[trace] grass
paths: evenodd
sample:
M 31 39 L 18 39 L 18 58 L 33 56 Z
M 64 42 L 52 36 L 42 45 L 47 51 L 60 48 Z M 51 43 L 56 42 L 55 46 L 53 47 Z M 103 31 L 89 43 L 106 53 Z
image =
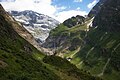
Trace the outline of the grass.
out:
M 63 78 L 66 80 L 81 80 L 79 79 L 87 80 L 91 80 L 96 79 L 94 80 L 99 80 L 101 79 L 93 76 L 90 76 L 90 74 L 84 71 L 80 70 L 74 65 L 70 63 L 70 62 L 65 59 L 63 59 L 57 56 L 46 56 L 45 58 L 44 56 L 43 62 L 44 62 L 55 67 L 57 70 L 57 72 L 61 73 L 58 75 L 61 76 L 65 76 Z M 68 77 L 69 76 L 71 77 Z
M 118 72 L 114 71 L 116 70 L 112 70 L 112 72 L 108 74 L 104 74 L 103 78 L 105 78 L 107 80 L 114 80 L 112 79 L 117 80 L 119 80 L 120 78 L 119 74 L 120 74 L 120 71 L 118 75 Z
M 120 50 L 120 36 L 119 32 L 115 32 L 105 31 L 105 26 L 103 29 L 99 28 L 91 28 L 90 31 L 86 32 L 87 28 L 87 24 L 91 21 L 89 19 L 86 24 L 81 25 L 77 25 L 70 28 L 65 29 L 61 27 L 59 25 L 59 30 L 60 28 L 63 30 L 59 33 L 63 34 L 66 33 L 67 35 L 68 36 L 66 41 L 70 40 L 69 41 L 69 44 L 73 45 L 71 46 L 67 46 L 68 47 L 66 50 L 60 51 L 63 52 L 63 51 L 67 54 L 64 54 L 64 57 L 69 57 L 75 52 L 77 48 L 75 48 L 76 46 L 81 47 L 80 51 L 74 55 L 70 62 L 76 65 L 78 68 L 87 70 L 93 74 L 94 75 L 95 75 L 99 74 L 102 70 L 105 64 L 107 59 L 111 57 L 111 60 L 109 64 L 109 70 L 115 70 L 116 74 L 120 74 L 119 73 L 119 60 L 120 54 L 119 56 Z M 110 80 L 108 79 L 106 75 L 109 75 L 109 73 L 105 73 L 102 77 L 102 78 Z M 113 76 L 109 76 L 112 78 L 116 76 L 116 80 L 120 79 L 118 75 L 115 75 Z M 61 34 L 56 34 L 57 30 L 55 29 L 53 32 L 55 31 L 55 36 L 56 38 Z M 74 40 L 75 38 L 80 39 L 78 40 L 82 42 L 82 44 L 79 44 L 80 42 Z M 73 50 L 68 49 L 72 46 Z M 95 48 L 92 50 L 90 49 Z M 66 44 L 65 42 L 64 44 Z M 89 52 L 89 56 L 88 54 Z M 84 43 L 86 44 L 83 44 Z M 118 66 L 115 66 L 116 65 Z
M 43 65 L 41 61 L 36 60 L 38 56 L 42 59 L 45 56 L 35 48 L 28 42 L 18 35 L 17 32 L 14 31 L 13 26 L 10 19 L 9 20 L 8 15 L 4 14 L 0 14 L 0 80 L 59 80 L 59 77 L 53 72 L 48 69 Z
M 73 55 L 76 51 L 75 49 L 74 51 L 70 51 L 65 54 L 64 53 L 64 58 L 71 57 L 71 55 Z
M 60 35 L 61 31 L 62 33 L 63 31 L 69 29 L 67 27 L 62 24 L 60 24 L 57 28 L 53 29 L 50 33 L 50 35 L 54 36 L 59 35 Z
M 116 73 L 114 74 L 119 74 L 119 70 L 116 70 L 117 69 L 117 67 L 115 67 L 115 64 L 119 66 L 120 65 L 116 62 L 120 62 L 118 61 L 119 57 L 119 50 L 120 50 L 119 48 L 118 50 L 119 46 L 118 44 L 120 43 L 119 40 L 120 42 L 119 34 L 114 33 L 110 32 L 109 31 L 106 35 L 105 32 L 101 31 L 94 29 L 96 30 L 94 30 L 90 32 L 89 31 L 88 39 L 92 41 L 90 41 L 83 47 L 85 48 L 82 48 L 78 54 L 75 55 L 78 57 L 74 58 L 73 59 L 74 62 L 73 63 L 77 65 L 79 61 L 79 59 L 78 60 L 77 62 L 76 58 L 81 58 L 80 59 L 86 63 L 87 60 L 87 64 L 83 64 L 78 66 L 78 68 L 79 68 L 83 69 L 88 70 L 94 75 L 96 74 L 96 75 L 100 73 L 102 70 L 105 64 L 107 59 L 111 57 L 111 60 L 108 67 L 106 67 L 110 69 L 108 70 L 115 70 L 117 71 L 115 71 Z M 109 74 L 109 72 L 107 73 L 103 73 L 105 74 L 101 77 L 106 80 L 112 80 L 114 76 L 115 77 L 116 76 L 115 80 L 119 80 L 119 76 L 118 75 L 114 75 L 110 76 L 112 74 Z M 91 48 L 94 47 L 95 47 L 90 53 L 87 58 L 84 57 L 88 54 L 86 53 L 89 52 L 90 48 Z M 103 39 L 100 38 L 103 37 Z M 97 34 L 98 33 L 100 34 Z M 111 76 L 111 79 L 110 78 Z
M 79 79 L 86 80 L 100 80 L 100 78 L 92 76 L 89 74 L 85 72 L 80 70 L 75 66 L 65 59 L 59 58 L 61 57 L 51 56 L 46 56 L 39 51 L 32 45 L 27 41 L 17 34 L 17 33 L 13 28 L 13 27 L 17 27 L 17 25 L 16 26 L 12 26 L 15 25 L 11 21 L 8 14 L 0 14 L 0 80 L 81 80 Z M 64 28 L 66 27 L 64 26 L 63 26 Z M 62 31 L 62 30 L 63 29 L 59 30 Z M 19 27 L 20 29 L 20 26 Z

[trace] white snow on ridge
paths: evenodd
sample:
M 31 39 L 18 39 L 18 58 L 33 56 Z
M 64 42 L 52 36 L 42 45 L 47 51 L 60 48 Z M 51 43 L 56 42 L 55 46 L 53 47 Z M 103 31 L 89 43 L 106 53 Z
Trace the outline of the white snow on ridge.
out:
M 20 12 L 18 11 L 10 11 L 10 14 L 14 17 L 16 21 L 18 21 L 23 24 L 24 27 L 34 36 L 36 40 L 39 40 L 37 41 L 41 43 L 40 44 L 44 42 L 49 35 L 49 32 L 56 27 L 58 27 L 56 26 L 60 23 L 58 21 L 46 15 L 40 14 L 36 12 L 27 10 L 25 11 Z

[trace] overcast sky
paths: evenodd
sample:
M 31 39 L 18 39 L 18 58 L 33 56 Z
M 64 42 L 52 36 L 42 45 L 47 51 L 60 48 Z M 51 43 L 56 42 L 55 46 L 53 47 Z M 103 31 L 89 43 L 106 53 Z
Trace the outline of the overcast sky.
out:
M 28 10 L 32 10 L 37 12 L 40 13 L 47 15 L 56 19 L 61 22 L 62 22 L 67 19 L 73 16 L 79 15 L 83 15 L 82 16 L 89 14 L 88 13 L 91 9 L 99 0 L 0 0 L 0 2 L 7 11 L 14 10 L 21 11 Z

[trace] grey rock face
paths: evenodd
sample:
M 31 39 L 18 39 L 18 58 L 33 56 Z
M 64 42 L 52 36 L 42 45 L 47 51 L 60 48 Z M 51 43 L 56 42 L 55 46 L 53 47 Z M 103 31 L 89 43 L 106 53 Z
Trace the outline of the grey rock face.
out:
M 57 27 L 57 26 L 59 23 L 60 22 L 46 15 L 40 14 L 36 12 L 28 10 L 25 11 L 20 11 L 22 12 L 16 11 L 11 11 L 9 12 L 16 20 L 17 21 L 21 22 L 24 26 L 34 37 L 40 44 L 44 42 L 49 35 L 49 32 L 56 27 Z

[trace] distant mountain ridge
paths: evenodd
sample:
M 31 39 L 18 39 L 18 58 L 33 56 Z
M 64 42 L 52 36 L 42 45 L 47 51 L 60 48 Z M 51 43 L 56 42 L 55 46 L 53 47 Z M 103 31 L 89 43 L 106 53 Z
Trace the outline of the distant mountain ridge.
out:
M 24 11 L 9 11 L 10 14 L 18 21 L 23 24 L 23 25 L 34 37 L 40 44 L 44 42 L 45 40 L 49 35 L 50 30 L 54 29 L 59 23 L 60 22 L 46 15 L 41 14 L 30 10 L 26 10 Z

